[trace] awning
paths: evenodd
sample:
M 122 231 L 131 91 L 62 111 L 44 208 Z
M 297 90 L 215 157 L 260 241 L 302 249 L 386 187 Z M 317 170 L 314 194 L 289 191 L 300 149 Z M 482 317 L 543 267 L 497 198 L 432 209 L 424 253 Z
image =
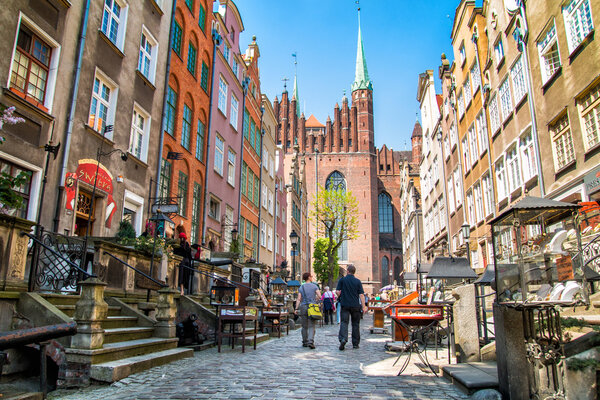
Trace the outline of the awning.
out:
M 432 267 L 432 264 L 430 263 L 422 263 L 418 266 L 417 271 L 417 273 L 420 274 L 424 274 L 429 273 Z
M 300 287 L 301 285 L 299 281 L 297 280 L 291 280 L 287 282 L 287 286 L 290 287 Z
M 495 279 L 495 270 L 494 265 L 493 263 L 489 263 L 483 273 L 474 283 L 475 284 L 486 285 L 490 285 Z
M 473 269 L 471 268 L 467 259 L 463 257 L 456 258 L 454 257 L 436 257 L 430 271 L 425 278 L 430 279 L 447 279 L 451 278 L 462 279 L 476 279 L 477 275 Z
M 277 277 L 277 278 L 271 281 L 271 285 L 286 285 L 286 282 L 282 279 L 279 277 Z
M 418 280 L 417 273 L 416 271 L 408 271 L 410 272 L 406 272 L 403 276 L 405 281 L 416 281 Z

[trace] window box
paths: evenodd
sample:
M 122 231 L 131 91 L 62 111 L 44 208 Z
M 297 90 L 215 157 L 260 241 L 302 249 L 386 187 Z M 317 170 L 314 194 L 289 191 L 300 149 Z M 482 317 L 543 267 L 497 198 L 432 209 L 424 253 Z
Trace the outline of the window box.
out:
M 3 92 L 5 96 L 9 97 L 17 102 L 24 107 L 40 116 L 49 121 L 52 121 L 56 118 L 47 112 L 49 111 L 43 105 L 32 99 L 28 96 L 14 88 L 4 88 Z
M 123 59 L 125 55 L 124 54 L 101 30 L 98 30 L 99 34 L 103 41 L 107 43 L 112 50 L 122 59 Z

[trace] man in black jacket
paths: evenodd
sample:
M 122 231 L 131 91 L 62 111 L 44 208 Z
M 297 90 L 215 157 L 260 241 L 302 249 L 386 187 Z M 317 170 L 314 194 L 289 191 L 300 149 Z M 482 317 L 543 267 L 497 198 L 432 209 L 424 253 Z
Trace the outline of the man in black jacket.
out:
M 348 324 L 351 316 L 352 322 L 352 340 L 353 348 L 359 348 L 360 338 L 360 328 L 361 310 L 366 313 L 367 309 L 362 282 L 354 276 L 356 269 L 353 265 L 349 265 L 347 269 L 348 274 L 337 282 L 336 293 L 340 299 L 341 313 L 341 319 L 340 328 L 338 336 L 340 343 L 339 349 L 343 351 L 348 340 Z

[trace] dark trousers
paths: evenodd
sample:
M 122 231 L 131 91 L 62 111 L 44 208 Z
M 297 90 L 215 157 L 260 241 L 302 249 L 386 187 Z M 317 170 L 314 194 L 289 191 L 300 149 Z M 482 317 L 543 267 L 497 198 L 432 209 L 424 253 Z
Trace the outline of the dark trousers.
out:
M 345 307 L 341 306 L 341 319 L 340 328 L 338 336 L 340 342 L 348 342 L 348 326 L 350 318 L 352 319 L 352 344 L 357 346 L 360 342 L 360 331 L 361 307 Z
M 327 310 L 325 310 L 323 311 L 324 317 L 324 324 L 327 325 L 331 323 L 332 325 L 333 323 L 333 310 L 331 309 Z

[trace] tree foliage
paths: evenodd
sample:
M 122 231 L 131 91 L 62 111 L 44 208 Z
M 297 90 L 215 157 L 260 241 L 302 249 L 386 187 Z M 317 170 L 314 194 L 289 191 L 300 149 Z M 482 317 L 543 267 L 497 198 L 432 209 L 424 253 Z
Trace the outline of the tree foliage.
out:
M 324 284 L 330 282 L 330 275 L 333 274 L 331 277 L 331 281 L 336 280 L 339 274 L 338 257 L 337 252 L 333 254 L 334 258 L 335 266 L 332 270 L 329 267 L 328 259 L 326 251 L 329 245 L 329 238 L 319 238 L 314 242 L 313 263 L 313 269 L 318 281 Z
M 0 175 L 0 212 L 7 214 L 15 215 L 23 205 L 23 199 L 20 194 L 14 189 L 20 187 L 26 183 L 30 176 L 31 172 L 21 171 L 15 176 L 2 172 Z M 10 125 L 24 122 L 24 119 L 14 115 L 15 107 L 8 107 L 0 112 L 0 132 L 4 125 Z M 5 139 L 0 134 L 0 144 L 4 143 Z
M 341 189 L 326 189 L 320 185 L 311 210 L 311 217 L 317 226 L 318 235 L 328 239 L 327 245 L 324 252 L 327 261 L 328 273 L 328 285 L 332 286 L 335 271 L 338 269 L 337 258 L 337 254 L 338 250 L 344 241 L 350 241 L 358 237 L 358 203 L 352 192 Z

